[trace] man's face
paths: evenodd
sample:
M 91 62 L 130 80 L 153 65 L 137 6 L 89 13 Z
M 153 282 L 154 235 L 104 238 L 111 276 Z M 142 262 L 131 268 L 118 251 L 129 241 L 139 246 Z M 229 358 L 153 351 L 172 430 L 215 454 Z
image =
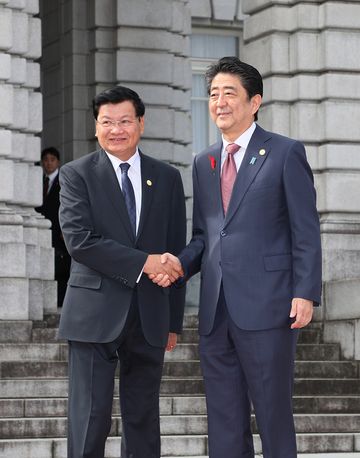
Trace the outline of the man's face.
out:
M 60 164 L 60 162 L 57 158 L 57 157 L 50 153 L 44 155 L 41 161 L 41 164 L 46 175 L 49 175 L 59 168 Z
M 238 76 L 227 73 L 218 73 L 213 80 L 211 86 L 209 100 L 209 108 L 210 116 L 222 133 L 227 141 L 235 141 L 244 131 L 248 129 L 254 120 L 254 115 L 259 108 L 262 100 L 260 95 L 258 94 L 249 99 L 246 91 L 242 85 Z
M 105 104 L 100 107 L 96 125 L 96 136 L 101 147 L 109 153 L 124 161 L 128 160 L 135 152 L 141 136 L 144 130 L 144 117 L 137 118 L 134 105 L 129 101 L 119 103 L 111 104 L 112 103 Z M 110 121 L 110 126 L 105 124 Z

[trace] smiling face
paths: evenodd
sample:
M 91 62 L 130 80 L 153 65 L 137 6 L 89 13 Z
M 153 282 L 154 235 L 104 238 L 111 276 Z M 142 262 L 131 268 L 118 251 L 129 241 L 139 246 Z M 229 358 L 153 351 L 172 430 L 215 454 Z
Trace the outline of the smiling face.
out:
M 141 136 L 144 130 L 144 117 L 136 117 L 135 107 L 131 101 L 125 101 L 120 103 L 108 103 L 100 106 L 96 126 L 96 136 L 101 147 L 109 153 L 117 157 L 123 161 L 127 161 L 135 152 Z M 111 121 L 110 126 L 104 125 L 104 121 Z
M 258 93 L 249 99 L 248 95 L 241 83 L 239 77 L 230 73 L 218 73 L 212 81 L 210 90 L 209 103 L 209 111 L 212 119 L 220 130 L 227 141 L 232 142 L 250 127 L 254 120 L 254 115 L 258 110 L 261 104 L 262 97 Z

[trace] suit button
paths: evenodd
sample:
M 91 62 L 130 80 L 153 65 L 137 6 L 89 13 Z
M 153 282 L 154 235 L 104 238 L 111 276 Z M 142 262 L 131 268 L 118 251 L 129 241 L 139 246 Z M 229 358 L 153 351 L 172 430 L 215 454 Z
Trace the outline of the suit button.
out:
M 225 237 L 227 235 L 226 232 L 227 231 L 222 230 L 220 233 L 222 237 Z

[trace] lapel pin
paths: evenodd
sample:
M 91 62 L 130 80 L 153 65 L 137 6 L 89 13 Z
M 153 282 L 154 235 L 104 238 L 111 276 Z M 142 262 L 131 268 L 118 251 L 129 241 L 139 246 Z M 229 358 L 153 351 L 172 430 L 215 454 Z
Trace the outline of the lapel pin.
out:
M 249 163 L 250 165 L 254 165 L 256 161 L 256 157 L 253 156 L 250 161 Z
M 262 156 L 264 156 L 266 153 L 265 149 L 260 149 L 259 151 L 259 155 Z
M 148 186 L 152 186 L 152 181 L 151 180 L 147 180 L 146 183 Z

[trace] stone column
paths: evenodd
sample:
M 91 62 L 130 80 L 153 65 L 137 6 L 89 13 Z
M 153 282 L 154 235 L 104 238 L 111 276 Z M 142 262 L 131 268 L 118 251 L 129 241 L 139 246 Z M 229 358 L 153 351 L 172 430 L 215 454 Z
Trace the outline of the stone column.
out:
M 323 320 L 326 340 L 341 342 L 346 357 L 360 359 L 360 159 L 359 149 L 360 143 L 360 62 L 359 58 L 360 40 L 359 22 L 360 4 L 344 1 L 324 1 L 312 2 L 293 0 L 278 2 L 267 0 L 243 0 L 243 12 L 249 15 L 244 24 L 244 60 L 253 64 L 264 74 L 264 105 L 260 115 L 260 123 L 267 128 L 301 140 L 306 144 L 309 160 L 314 171 L 318 196 L 318 209 L 320 214 L 323 250 L 323 307 L 317 311 L 316 319 Z
M 42 195 L 42 170 L 34 165 L 34 161 L 39 160 L 40 139 L 37 135 L 42 129 L 42 99 L 38 89 L 40 85 L 40 75 L 39 64 L 34 61 L 41 55 L 41 39 L 40 20 L 35 17 L 38 13 L 38 0 L 0 0 L 0 99 L 2 103 L 2 109 L 0 113 L 0 295 L 0 320 L 11 320 L 42 319 L 44 310 L 49 311 L 56 307 L 56 286 L 53 280 L 53 254 L 51 246 L 51 233 L 48 229 L 50 224 L 32 209 L 41 203 Z

